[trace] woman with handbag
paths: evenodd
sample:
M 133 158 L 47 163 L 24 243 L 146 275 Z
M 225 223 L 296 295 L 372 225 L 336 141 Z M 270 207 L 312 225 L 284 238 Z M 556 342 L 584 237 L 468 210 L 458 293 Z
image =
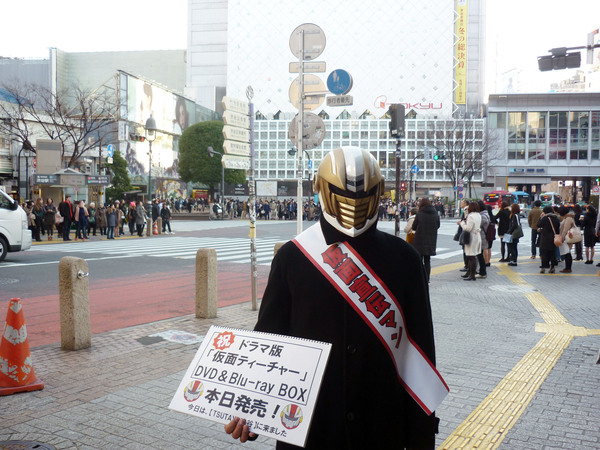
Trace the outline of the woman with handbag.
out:
M 591 205 L 588 204 L 586 214 L 585 212 L 583 220 L 584 242 L 586 257 L 585 264 L 592 264 L 594 256 L 594 247 L 596 242 L 595 227 L 597 216 L 595 208 Z
M 416 215 L 418 210 L 416 209 L 418 208 L 411 208 L 409 217 L 406 226 L 404 227 L 404 231 L 406 234 L 406 242 L 412 244 L 414 237 L 414 231 L 412 230 L 412 226 Z
M 497 230 L 498 237 L 500 238 L 501 252 L 501 258 L 498 262 L 508 262 L 509 258 L 505 258 L 506 252 L 506 244 L 503 238 L 509 227 L 510 223 L 511 214 L 508 203 L 504 200 L 501 204 L 501 208 L 498 212 L 494 217 L 498 225 Z
M 559 271 L 562 273 L 571 273 L 573 259 L 571 253 L 572 244 L 567 242 L 568 235 L 570 231 L 575 225 L 574 216 L 566 206 L 559 206 L 558 211 L 561 222 L 559 231 L 563 244 L 559 248 L 561 256 L 564 257 L 565 263 L 565 268 Z
M 555 259 L 555 253 L 556 247 L 554 242 L 554 238 L 560 228 L 560 222 L 557 216 L 555 215 L 551 206 L 545 206 L 537 224 L 539 239 L 538 238 L 541 261 L 541 268 L 540 273 L 544 273 L 549 268 L 549 273 L 555 273 L 556 260 Z
M 480 231 L 481 221 L 481 217 L 479 213 L 479 206 L 477 202 L 472 202 L 468 205 L 466 218 L 456 223 L 462 227 L 461 240 L 458 242 L 464 243 L 464 252 L 466 256 L 468 264 L 468 271 L 462 276 L 465 281 L 471 281 L 476 280 L 475 276 L 477 255 L 481 252 L 481 235 Z
M 506 234 L 511 236 L 510 242 L 507 242 L 508 258 L 508 266 L 517 266 L 518 250 L 518 244 L 520 237 L 523 237 L 523 233 L 520 221 L 520 208 L 518 203 L 513 203 L 510 208 L 510 223 Z

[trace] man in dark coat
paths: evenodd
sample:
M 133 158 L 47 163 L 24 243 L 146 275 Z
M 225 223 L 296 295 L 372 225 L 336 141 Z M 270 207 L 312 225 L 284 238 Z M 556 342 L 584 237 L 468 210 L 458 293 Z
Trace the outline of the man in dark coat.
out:
M 332 343 L 331 352 L 325 371 L 305 447 L 309 449 L 344 449 L 349 448 L 400 449 L 405 448 L 434 449 L 438 420 L 433 412 L 426 413 L 403 387 L 392 358 L 376 333 L 356 309 L 356 305 L 339 293 L 338 289 L 307 256 L 312 254 L 300 244 L 303 234 L 281 247 L 274 258 L 255 330 Z M 435 361 L 433 330 L 427 284 L 418 252 L 401 239 L 376 229 L 378 206 L 383 187 L 383 181 L 376 161 L 366 150 L 351 147 L 335 150 L 325 157 L 320 166 L 315 188 L 323 208 L 319 223 L 304 232 L 311 233 L 314 227 L 320 227 L 324 241 L 322 245 L 330 250 L 338 243 L 347 243 L 382 281 L 397 300 L 404 315 L 404 324 L 412 340 L 434 367 Z M 225 426 L 225 431 L 243 442 L 257 438 L 243 419 L 237 418 Z M 277 449 L 295 449 L 299 447 L 278 441 Z
M 430 257 L 436 254 L 437 239 L 437 235 L 440 224 L 440 218 L 438 213 L 428 198 L 423 198 L 420 202 L 419 210 L 412 225 L 412 229 L 416 232 L 412 244 L 414 248 L 418 251 L 421 256 L 427 279 L 429 283 L 431 267 L 430 262 Z
M 74 213 L 71 201 L 71 196 L 67 195 L 64 201 L 60 203 L 58 209 L 60 214 L 63 218 L 62 229 L 63 240 L 67 241 L 71 240 L 69 236 Z

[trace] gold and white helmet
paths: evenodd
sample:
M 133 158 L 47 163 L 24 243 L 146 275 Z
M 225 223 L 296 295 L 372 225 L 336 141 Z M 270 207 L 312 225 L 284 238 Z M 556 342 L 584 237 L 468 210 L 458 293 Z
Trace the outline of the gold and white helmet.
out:
M 384 189 L 384 180 L 381 174 L 377 161 L 368 151 L 355 147 L 346 147 L 333 150 L 325 156 L 320 165 L 314 181 L 314 190 L 319 196 L 324 218 L 338 230 L 347 235 L 353 237 L 359 235 L 371 227 L 377 221 L 379 201 Z

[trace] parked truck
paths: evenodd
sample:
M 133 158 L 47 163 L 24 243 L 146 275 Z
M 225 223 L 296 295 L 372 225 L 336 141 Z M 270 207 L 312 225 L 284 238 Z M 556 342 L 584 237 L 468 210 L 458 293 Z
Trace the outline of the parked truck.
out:
M 19 206 L 18 202 L 13 199 L 0 188 L 0 262 L 5 258 L 8 252 L 15 252 L 27 250 L 32 246 L 32 234 L 28 227 L 28 223 L 27 216 L 24 210 Z

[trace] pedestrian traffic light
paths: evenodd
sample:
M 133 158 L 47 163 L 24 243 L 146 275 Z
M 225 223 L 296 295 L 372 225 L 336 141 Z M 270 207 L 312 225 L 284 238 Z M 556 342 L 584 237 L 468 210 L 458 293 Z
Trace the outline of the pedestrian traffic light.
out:
M 401 190 L 404 191 L 406 190 L 406 184 L 405 182 L 401 182 Z
M 130 140 L 140 142 L 144 142 L 146 138 L 145 137 L 144 135 L 140 135 L 136 133 L 130 133 Z

